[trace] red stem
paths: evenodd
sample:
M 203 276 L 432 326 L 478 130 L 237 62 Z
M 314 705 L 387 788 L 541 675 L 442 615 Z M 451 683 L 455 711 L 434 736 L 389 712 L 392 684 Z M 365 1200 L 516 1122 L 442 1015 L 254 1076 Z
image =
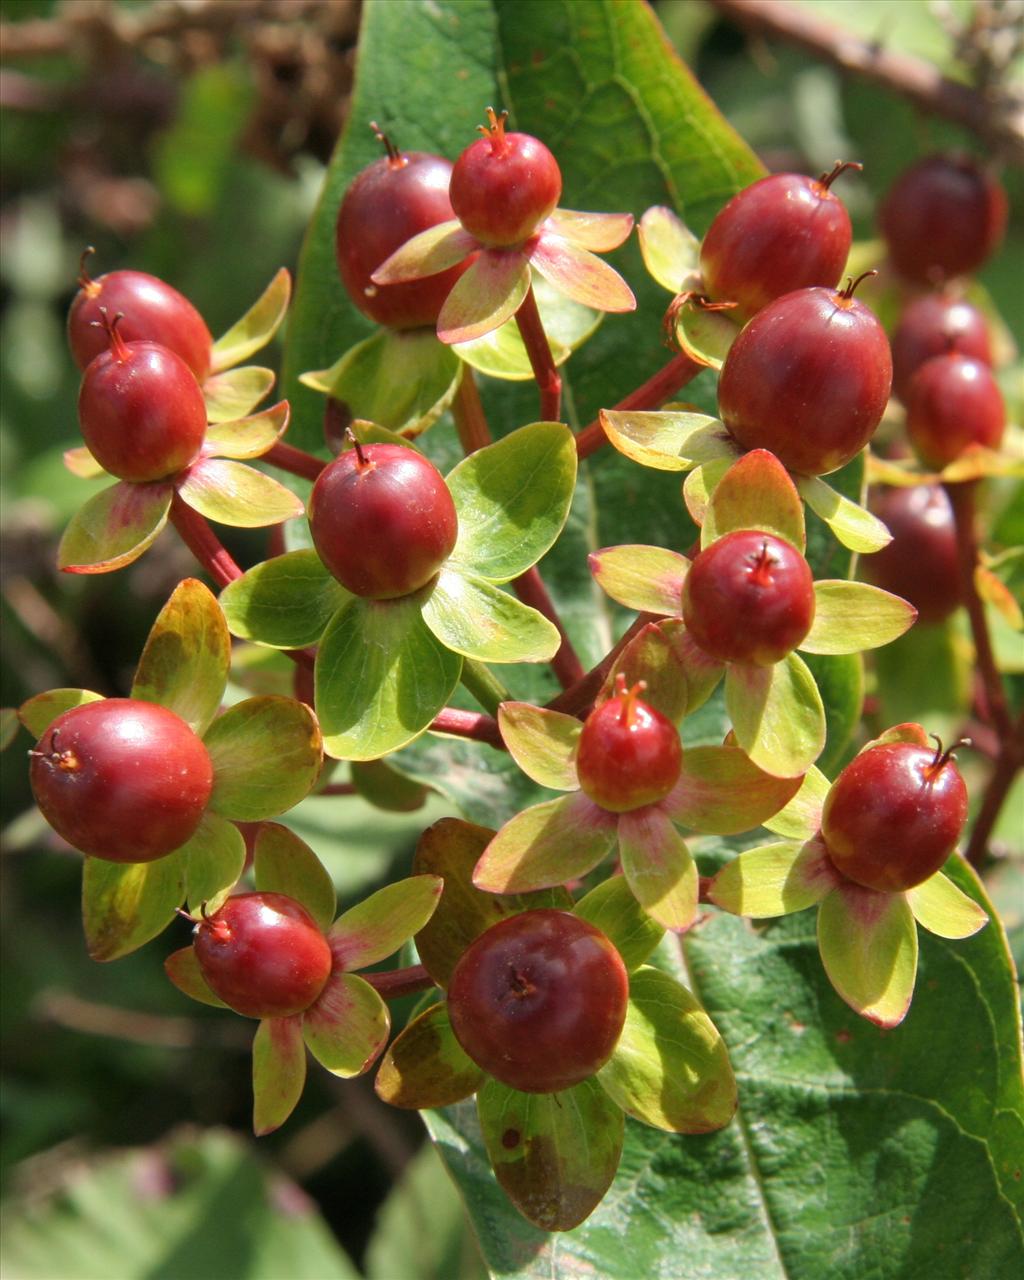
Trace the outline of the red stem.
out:
M 675 392 L 692 380 L 704 368 L 682 354 L 678 354 L 643 384 L 614 406 L 612 411 L 648 410 L 657 408 Z M 599 417 L 576 434 L 576 447 L 579 460 L 588 457 L 608 441 Z
M 563 689 L 567 689 L 583 678 L 584 668 L 571 642 L 537 568 L 534 566 L 512 581 L 511 585 L 522 602 L 534 608 L 555 625 L 563 641 L 551 662 L 552 669 Z
M 506 750 L 497 721 L 491 717 L 483 714 L 445 706 L 438 714 L 428 728 L 434 731 L 483 742 L 496 748 Z
M 986 859 L 990 837 L 1002 807 L 1017 774 L 1024 764 L 1024 712 L 1015 725 L 1011 738 L 1003 743 L 987 785 L 980 809 L 974 822 L 965 856 L 967 861 L 976 868 L 980 868 Z
M 468 455 L 491 443 L 492 437 L 472 369 L 467 364 L 463 366 L 458 386 L 452 405 L 452 414 L 463 450 Z
M 596 696 L 621 652 L 649 623 L 660 621 L 656 615 L 644 613 L 635 620 L 605 658 L 562 694 L 546 704 L 547 709 L 582 717 L 592 708 Z
M 172 523 L 186 545 L 206 571 L 220 587 L 224 587 L 241 577 L 243 572 L 213 532 L 205 518 L 189 506 L 175 493 L 172 502 L 170 516 Z
M 417 964 L 406 968 L 379 972 L 362 972 L 358 975 L 377 991 L 384 1000 L 397 999 L 407 995 L 416 994 L 433 988 L 436 984 L 422 965 Z
M 278 441 L 259 459 L 290 473 L 312 481 L 317 479 L 327 463 L 304 451 L 283 442 Z
M 358 794 L 356 787 L 350 782 L 328 784 L 313 793 L 316 797 L 329 796 L 346 796 Z
M 560 421 L 562 381 L 555 365 L 531 284 L 515 316 L 516 322 L 525 346 L 540 394 L 540 415 L 542 421 Z

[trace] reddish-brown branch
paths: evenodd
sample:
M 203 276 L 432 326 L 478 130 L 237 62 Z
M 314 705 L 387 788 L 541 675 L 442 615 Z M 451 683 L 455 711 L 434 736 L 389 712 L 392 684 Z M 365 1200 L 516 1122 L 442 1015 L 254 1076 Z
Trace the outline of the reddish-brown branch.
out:
M 176 493 L 172 501 L 170 514 L 171 522 L 186 545 L 206 571 L 220 587 L 224 587 L 241 577 L 243 572 L 213 532 L 205 518 L 185 503 Z
M 316 797 L 331 796 L 349 796 L 358 794 L 357 788 L 350 782 L 328 784 L 318 790 L 314 793 Z
M 567 689 L 583 678 L 584 668 L 571 642 L 537 568 L 533 566 L 510 583 L 520 600 L 538 611 L 552 623 L 558 631 L 562 642 L 551 663 L 552 669 L 563 689 Z
M 327 463 L 304 451 L 278 440 L 263 456 L 260 460 L 297 476 L 313 481 L 317 479 Z
M 655 409 L 702 371 L 703 367 L 682 354 L 678 354 L 644 383 L 613 407 L 613 411 L 623 412 Z M 607 442 L 607 437 L 598 418 L 576 434 L 577 455 L 581 460 L 588 457 Z
M 429 727 L 433 731 L 483 742 L 499 749 L 506 750 L 496 719 L 484 714 L 450 707 L 446 707 L 439 712 Z
M 531 285 L 515 316 L 518 329 L 523 340 L 540 394 L 540 416 L 542 421 L 560 421 L 562 381 L 555 365 Z
M 990 838 L 1003 804 L 1018 773 L 1024 765 L 1024 713 L 1019 718 L 1009 739 L 1003 743 L 986 787 L 981 806 L 974 822 L 965 856 L 968 862 L 976 868 L 980 868 L 986 860 Z
M 654 614 L 641 614 L 601 662 L 574 684 L 546 705 L 548 709 L 571 715 L 583 716 L 591 709 L 595 698 L 621 652 L 649 623 L 659 621 Z
M 884 48 L 880 42 L 869 41 L 809 9 L 780 0 L 710 0 L 721 13 L 754 35 L 777 37 L 846 72 L 910 100 L 919 107 L 970 129 L 1020 162 L 1024 155 L 1024 109 L 1007 95 L 1001 98 L 942 76 L 934 65 L 920 58 Z
M 468 455 L 491 443 L 492 438 L 473 372 L 468 365 L 463 365 L 457 390 L 452 405 L 452 414 L 463 450 Z
M 358 975 L 375 989 L 383 999 L 390 1000 L 432 989 L 436 984 L 421 964 L 405 968 L 379 972 L 362 972 Z

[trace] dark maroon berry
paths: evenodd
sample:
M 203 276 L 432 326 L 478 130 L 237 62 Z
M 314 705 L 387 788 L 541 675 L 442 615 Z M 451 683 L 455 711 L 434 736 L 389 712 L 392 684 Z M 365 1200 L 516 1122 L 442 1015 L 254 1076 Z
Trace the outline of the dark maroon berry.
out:
M 102 308 L 110 316 L 121 313 L 120 332 L 126 342 L 142 341 L 156 342 L 175 353 L 185 363 L 200 382 L 205 379 L 210 365 L 212 338 L 203 318 L 186 297 L 159 278 L 134 270 L 118 270 L 90 280 L 83 267 L 79 280 L 81 287 L 72 304 L 68 319 L 68 337 L 73 357 L 79 368 L 84 370 L 96 356 L 106 351 L 108 343 L 102 324 Z
M 892 541 L 879 552 L 864 557 L 861 562 L 865 576 L 875 585 L 905 599 L 917 609 L 919 621 L 926 624 L 940 623 L 957 608 L 961 601 L 956 535 L 952 509 L 946 493 L 940 486 L 924 485 L 906 488 L 885 488 L 874 498 L 872 508 L 892 534 Z
M 815 475 L 830 473 L 855 457 L 872 436 L 885 409 L 891 386 L 891 358 L 887 336 L 873 313 L 852 297 L 853 284 L 840 292 L 819 287 L 792 291 L 760 310 L 734 341 L 722 368 L 718 390 L 720 415 L 734 437 L 746 449 L 764 448 L 772 452 L 792 471 Z
M 957 459 L 969 446 L 978 445 L 994 450 L 1000 447 L 1006 420 L 1006 409 L 1001 392 L 989 367 L 979 361 L 955 353 L 927 360 L 911 378 L 907 398 L 907 432 L 915 452 L 926 467 L 941 468 Z
M 245 893 L 229 897 L 217 912 L 196 924 L 193 946 L 202 974 L 215 994 L 238 1013 L 255 1018 L 287 1017 L 304 1011 L 317 999 L 331 974 L 333 959 L 326 937 L 309 912 L 297 901 L 281 893 Z
M 862 752 L 842 771 L 828 793 L 823 810 L 822 833 L 831 860 L 840 872 L 860 885 L 877 890 L 899 892 L 921 883 L 941 868 L 955 846 L 967 818 L 967 790 L 951 753 L 905 742 L 875 745 Z
M 595 1074 L 610 1058 L 624 1026 L 629 986 L 627 973 L 619 953 L 607 937 L 592 924 L 565 911 L 542 909 L 514 915 L 493 926 L 474 941 L 456 964 L 448 991 L 448 1008 L 453 1030 L 463 1049 L 484 1070 L 510 1087 L 532 1093 L 553 1093 L 569 1088 Z
M 378 135 L 387 147 L 387 155 L 362 170 L 348 187 L 337 215 L 335 242 L 340 278 L 356 306 L 375 322 L 397 330 L 434 325 L 443 303 L 469 261 L 428 277 L 404 283 L 379 286 L 372 282 L 371 273 L 405 242 L 421 232 L 455 217 L 448 193 L 452 164 L 445 158 L 421 152 L 400 153 L 383 133 Z
M 214 773 L 204 743 L 180 717 L 156 704 L 130 699 L 109 699 L 77 706 L 58 717 L 45 732 L 31 755 L 30 780 L 37 803 L 46 820 L 62 837 L 81 852 L 114 862 L 150 862 L 186 844 L 199 826 L 211 794 Z
M 703 240 L 700 253 L 700 267 L 706 292 L 713 299 L 735 301 L 739 318 L 749 318 L 773 300 L 796 289 L 814 286 L 834 287 L 840 279 L 850 251 L 852 228 L 846 208 L 831 190 L 831 184 L 844 169 L 862 166 L 839 162 L 831 172 L 815 180 L 801 174 L 775 174 L 759 180 L 735 195 L 716 217 Z
M 109 349 L 96 356 L 84 373 L 77 406 L 82 434 L 94 457 L 109 473 L 121 479 L 136 482 L 147 482 L 170 477 L 194 461 L 200 452 L 208 423 L 203 393 L 191 370 L 174 352 L 152 341 L 124 342 L 117 322 L 109 323 Z
M 445 482 L 433 464 L 412 449 L 390 444 L 371 444 L 350 449 L 324 468 L 314 487 L 309 504 L 310 527 L 317 552 L 334 577 L 356 595 L 377 599 L 395 598 L 417 590 L 433 578 L 456 545 L 458 526 L 455 506 Z
M 921 159 L 898 178 L 881 205 L 879 220 L 894 270 L 906 279 L 926 283 L 973 272 L 987 260 L 1002 239 L 1007 221 L 1007 197 L 1003 188 L 967 156 L 935 154 Z
M 696 645 L 717 660 L 762 665 L 773 665 L 797 647 L 809 632 L 816 611 L 812 572 L 801 553 L 786 541 L 763 531 L 739 530 L 718 538 L 696 556 L 683 583 L 682 606 L 685 624 Z
M 449 192 L 452 205 L 464 228 L 485 244 L 499 246 L 516 245 L 528 239 L 555 208 L 561 195 L 562 181 L 559 167 L 548 147 L 531 135 L 505 131 L 506 112 L 498 116 L 488 107 L 489 126 L 479 126 L 483 137 L 465 149 L 454 166 Z
M 626 812 L 662 800 L 677 782 L 682 767 L 682 748 L 676 727 L 664 716 L 639 698 L 647 684 L 641 681 L 627 690 L 624 675 L 616 679 L 616 693 L 588 715 L 579 738 L 576 762 L 579 783 L 584 792 L 601 807 L 612 812 Z
M 923 363 L 937 356 L 954 353 L 970 357 L 991 366 L 992 356 L 987 322 L 981 312 L 970 303 L 944 293 L 927 293 L 913 300 L 904 310 L 892 338 L 893 391 L 901 400 L 906 401 L 910 380 Z

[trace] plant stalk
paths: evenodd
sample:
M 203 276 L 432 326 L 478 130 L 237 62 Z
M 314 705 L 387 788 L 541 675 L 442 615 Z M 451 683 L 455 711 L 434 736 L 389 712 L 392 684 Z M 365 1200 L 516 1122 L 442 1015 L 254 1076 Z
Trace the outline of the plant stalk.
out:
M 464 451 L 467 456 L 491 443 L 492 437 L 473 372 L 469 365 L 463 365 L 456 393 L 451 406 L 454 422 Z
M 295 475 L 315 482 L 327 463 L 302 450 L 278 440 L 267 452 L 260 456 L 260 460 Z
M 520 600 L 538 611 L 556 627 L 561 638 L 561 645 L 549 664 L 563 689 L 567 689 L 584 677 L 584 669 L 567 633 L 538 570 L 535 565 L 510 583 Z
M 555 365 L 531 284 L 515 316 L 516 322 L 528 356 L 540 394 L 540 416 L 543 421 L 561 422 L 561 401 L 562 381 Z
M 428 990 L 436 985 L 422 964 L 408 967 L 389 971 L 371 972 L 362 972 L 358 976 L 371 985 L 384 1000 L 396 999 Z
M 467 690 L 480 704 L 489 715 L 496 716 L 498 707 L 501 702 L 510 700 L 512 696 L 510 692 L 483 662 L 465 657 L 460 681 Z
M 613 411 L 624 412 L 656 409 L 682 387 L 692 380 L 704 368 L 681 353 L 675 356 L 649 379 L 613 407 Z M 598 417 L 575 436 L 577 453 L 580 460 L 587 458 L 605 444 L 608 438 Z
M 186 504 L 176 492 L 171 503 L 170 519 L 179 535 L 200 564 L 221 588 L 242 577 L 243 572 L 211 529 L 206 519 Z

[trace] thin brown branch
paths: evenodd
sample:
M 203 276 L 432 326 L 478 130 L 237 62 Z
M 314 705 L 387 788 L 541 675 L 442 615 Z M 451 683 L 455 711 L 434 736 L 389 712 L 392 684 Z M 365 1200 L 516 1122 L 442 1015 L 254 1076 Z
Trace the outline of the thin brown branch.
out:
M 432 989 L 436 984 L 422 965 L 415 965 L 402 969 L 373 972 L 361 972 L 359 976 L 375 989 L 384 1000 L 396 999 Z
M 468 455 L 491 443 L 492 437 L 474 375 L 470 366 L 463 364 L 458 386 L 452 405 L 452 414 L 463 450 Z
M 450 707 L 441 710 L 429 726 L 432 731 L 483 742 L 498 749 L 506 750 L 497 721 L 488 715 Z
M 186 545 L 202 566 L 220 587 L 224 587 L 242 576 L 243 572 L 214 533 L 205 518 L 185 503 L 176 493 L 173 498 L 170 515 L 172 524 Z
M 537 610 L 555 626 L 561 638 L 561 645 L 551 661 L 551 667 L 563 689 L 569 688 L 583 677 L 584 669 L 545 585 L 537 567 L 533 566 L 510 583 L 521 602 Z
M 991 835 L 1010 789 L 1018 773 L 1024 765 L 1024 713 L 1018 719 L 1010 738 L 1003 743 L 986 787 L 981 806 L 974 822 L 965 856 L 967 861 L 979 870 L 987 859 Z
M 516 323 L 525 347 L 540 395 L 540 416 L 542 421 L 560 421 L 562 381 L 555 365 L 531 284 L 515 316 Z
M 646 613 L 639 616 L 605 657 L 590 671 L 560 695 L 546 704 L 547 709 L 583 717 L 592 707 L 596 696 L 623 649 L 649 624 L 659 620 L 655 615 Z

